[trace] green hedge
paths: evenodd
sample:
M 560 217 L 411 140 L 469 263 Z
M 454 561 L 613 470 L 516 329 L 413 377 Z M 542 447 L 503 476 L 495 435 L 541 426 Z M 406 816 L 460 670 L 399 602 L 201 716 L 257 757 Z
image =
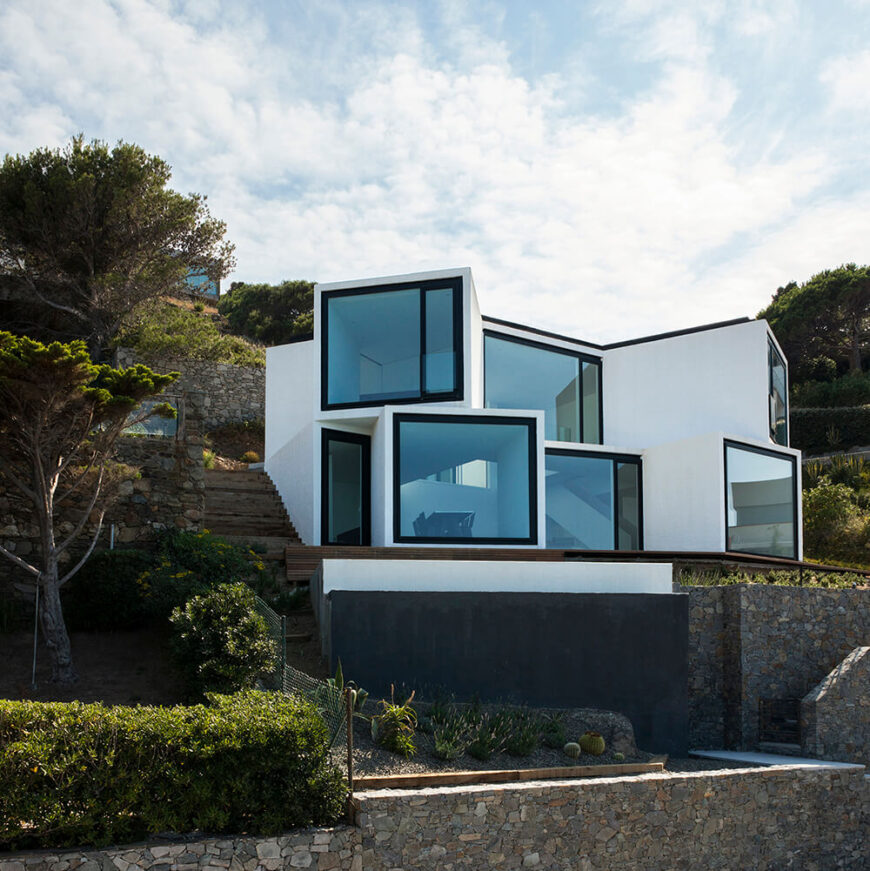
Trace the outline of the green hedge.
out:
M 45 848 L 131 842 L 163 831 L 184 832 L 194 831 L 270 834 L 298 826 L 323 825 L 335 822 L 342 812 L 345 790 L 341 774 L 329 761 L 326 728 L 310 704 L 275 693 L 249 691 L 233 696 L 212 696 L 210 706 L 176 707 L 107 707 L 97 704 L 0 701 L 0 849 Z
M 805 452 L 822 453 L 870 444 L 870 405 L 853 407 L 793 409 L 790 414 L 790 445 Z

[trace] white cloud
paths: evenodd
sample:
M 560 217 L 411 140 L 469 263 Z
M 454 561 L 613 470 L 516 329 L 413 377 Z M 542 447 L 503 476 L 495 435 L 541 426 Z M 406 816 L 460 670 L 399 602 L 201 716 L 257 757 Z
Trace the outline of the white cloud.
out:
M 852 113 L 860 113 L 870 108 L 870 48 L 854 55 L 834 59 L 828 62 L 821 71 L 820 79 L 830 88 L 832 109 Z
M 846 252 L 860 240 L 858 199 L 812 205 L 830 174 L 831 155 L 817 146 L 748 160 L 729 139 L 737 85 L 711 69 L 709 24 L 723 15 L 721 3 L 692 18 L 670 4 L 634 1 L 623 10 L 625 22 L 660 16 L 634 34 L 662 64 L 644 92 L 615 116 L 571 115 L 560 101 L 566 79 L 556 74 L 531 84 L 512 70 L 505 43 L 489 37 L 458 2 L 441 4 L 450 39 L 440 54 L 408 10 L 368 3 L 294 4 L 295 19 L 279 34 L 250 7 L 204 2 L 179 5 L 138 0 L 83 0 L 78 4 L 11 0 L 0 15 L 0 102 L 15 109 L 0 118 L 0 147 L 17 152 L 62 141 L 73 133 L 137 142 L 173 163 L 177 188 L 205 192 L 238 247 L 238 279 L 275 281 L 296 277 L 330 280 L 461 265 L 473 267 L 484 312 L 596 339 L 612 339 L 756 312 L 781 282 L 860 254 Z M 745 4 L 755 16 L 743 28 L 764 27 L 764 4 Z M 820 239 L 816 235 L 825 223 L 837 228 Z

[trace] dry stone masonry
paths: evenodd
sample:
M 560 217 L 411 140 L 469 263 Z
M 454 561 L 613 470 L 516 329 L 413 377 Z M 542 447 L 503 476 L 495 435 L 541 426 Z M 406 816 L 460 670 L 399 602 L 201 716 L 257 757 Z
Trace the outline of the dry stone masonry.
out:
M 275 838 L 201 839 L 173 845 L 142 845 L 87 852 L 35 853 L 0 857 L 0 871 L 291 871 L 297 867 L 320 871 L 388 871 L 392 869 L 475 869 L 560 869 L 625 871 L 643 868 L 682 869 L 789 868 L 816 871 L 870 868 L 870 783 L 860 766 L 844 769 L 813 769 L 787 766 L 772 768 L 517 784 L 358 793 L 357 827 L 299 831 Z
M 755 750 L 758 742 L 758 716 L 760 699 L 802 699 L 854 649 L 870 644 L 870 589 L 828 589 L 742 584 L 733 586 L 680 588 L 689 594 L 689 713 L 690 747 L 726 747 Z M 870 732 L 865 728 L 863 736 L 865 759 L 870 745 Z M 866 704 L 868 691 L 865 684 L 862 704 Z
M 198 392 L 203 394 L 203 425 L 206 432 L 227 423 L 263 419 L 265 415 L 265 368 L 249 366 L 238 366 L 216 362 L 175 359 L 146 360 L 137 356 L 131 349 L 119 348 L 116 357 L 116 365 L 124 367 L 143 362 L 159 373 L 177 371 L 182 374 L 175 384 L 175 389 L 185 392 Z
M 815 688 L 801 701 L 801 720 L 802 745 L 805 752 L 817 758 L 854 762 L 870 766 L 870 646 L 855 649 Z

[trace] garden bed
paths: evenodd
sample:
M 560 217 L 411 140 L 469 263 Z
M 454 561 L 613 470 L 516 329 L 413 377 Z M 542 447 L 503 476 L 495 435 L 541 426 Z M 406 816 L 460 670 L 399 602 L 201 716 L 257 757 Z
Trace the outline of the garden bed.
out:
M 566 741 L 575 741 L 587 730 L 599 732 L 605 739 L 605 751 L 599 757 L 584 753 L 577 760 L 567 756 L 561 747 L 549 747 L 540 742 L 529 755 L 515 756 L 505 752 L 496 752 L 487 760 L 478 759 L 465 752 L 453 759 L 440 759 L 433 755 L 434 737 L 426 723 L 426 716 L 421 716 L 422 728 L 415 731 L 416 754 L 408 758 L 387 750 L 372 739 L 369 721 L 355 718 L 353 758 L 355 789 L 387 788 L 382 785 L 388 780 L 395 781 L 395 787 L 425 785 L 428 778 L 433 786 L 439 778 L 430 776 L 451 773 L 461 776 L 456 782 L 500 782 L 549 777 L 613 776 L 651 772 L 656 770 L 685 771 L 713 770 L 744 766 L 714 760 L 679 758 L 672 759 L 640 750 L 635 745 L 632 727 L 628 719 L 619 713 L 586 708 L 572 709 L 535 709 L 534 713 L 543 717 L 558 715 L 566 731 Z M 332 749 L 335 762 L 345 770 L 347 762 L 347 748 L 343 745 Z M 480 709 L 490 715 L 505 708 L 500 705 L 485 705 Z M 370 700 L 364 713 L 369 717 L 378 710 Z M 430 706 L 423 702 L 416 706 L 418 713 L 425 714 Z

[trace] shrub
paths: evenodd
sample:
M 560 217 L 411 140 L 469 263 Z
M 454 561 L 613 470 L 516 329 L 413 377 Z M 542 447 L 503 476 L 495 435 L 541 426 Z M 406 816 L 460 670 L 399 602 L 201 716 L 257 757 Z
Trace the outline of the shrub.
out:
M 215 465 L 215 458 L 216 456 L 214 451 L 208 448 L 203 448 L 203 465 L 205 469 L 214 469 Z
M 433 740 L 433 755 L 437 758 L 444 760 L 453 760 L 463 755 L 471 742 L 470 726 L 467 720 L 461 716 L 455 716 L 433 726 L 432 734 Z
M 260 455 L 256 451 L 250 450 L 243 453 L 240 458 L 241 462 L 252 463 L 260 463 Z
M 172 649 L 175 660 L 192 694 L 203 694 L 210 691 L 231 692 L 253 687 L 259 676 L 275 668 L 278 652 L 276 644 L 263 617 L 256 612 L 254 592 L 243 583 L 221 585 L 204 595 L 191 598 L 185 605 L 174 610 L 170 619 L 173 625 Z
M 563 715 L 559 712 L 550 715 L 546 715 L 543 719 L 541 734 L 541 739 L 544 745 L 552 749 L 558 749 L 563 747 L 567 740 L 566 728 L 565 728 Z
M 158 303 L 140 309 L 133 321 L 123 327 L 115 344 L 130 347 L 145 358 L 175 358 L 213 361 L 248 366 L 265 367 L 265 349 L 239 336 L 222 334 L 218 325 L 213 317 L 166 303 Z
M 739 571 L 726 571 L 716 570 L 681 572 L 679 582 L 685 586 L 710 586 L 744 584 L 766 584 L 786 586 L 801 586 L 827 588 L 851 588 L 859 578 L 854 573 L 826 572 L 818 572 L 806 568 L 802 574 L 796 570 L 784 570 L 750 573 Z
M 484 714 L 478 725 L 467 748 L 468 754 L 481 761 L 486 761 L 494 754 L 502 751 L 512 731 L 512 717 L 509 711 L 500 711 L 493 715 Z
M 185 832 L 196 830 L 272 834 L 295 827 L 335 823 L 343 809 L 344 788 L 339 771 L 330 764 L 323 722 L 305 701 L 276 694 L 250 691 L 233 696 L 212 696 L 210 706 L 178 707 L 105 707 L 99 704 L 18 702 L 0 699 L 0 849 L 44 848 L 130 842 L 164 831 Z
M 791 446 L 806 452 L 821 453 L 856 446 L 862 446 L 867 443 L 870 430 L 870 405 L 841 408 L 819 408 L 793 409 L 790 414 L 790 438 Z
M 147 614 L 141 588 L 137 583 L 137 577 L 154 566 L 155 556 L 145 551 L 132 549 L 125 550 L 117 549 L 102 552 L 92 555 L 82 568 L 63 590 L 63 610 L 68 627 L 75 630 L 96 631 L 137 628 L 145 623 Z
M 845 484 L 834 484 L 824 475 L 815 488 L 805 491 L 803 495 L 803 514 L 805 541 L 805 546 L 810 549 L 823 544 L 829 539 L 836 536 L 849 521 L 856 516 L 858 512 L 853 491 Z
M 265 566 L 261 560 L 250 561 L 248 552 L 206 532 L 187 532 L 173 531 L 165 533 L 158 542 L 158 558 L 152 568 L 142 573 L 137 580 L 142 592 L 148 613 L 158 617 L 168 617 L 175 608 L 182 605 L 195 595 L 202 595 L 222 583 L 245 582 L 258 590 L 266 581 Z
M 840 407 L 852 407 L 870 404 L 870 373 L 854 373 L 829 381 L 810 381 L 794 385 L 791 390 L 792 405 L 796 408 L 810 409 Z

